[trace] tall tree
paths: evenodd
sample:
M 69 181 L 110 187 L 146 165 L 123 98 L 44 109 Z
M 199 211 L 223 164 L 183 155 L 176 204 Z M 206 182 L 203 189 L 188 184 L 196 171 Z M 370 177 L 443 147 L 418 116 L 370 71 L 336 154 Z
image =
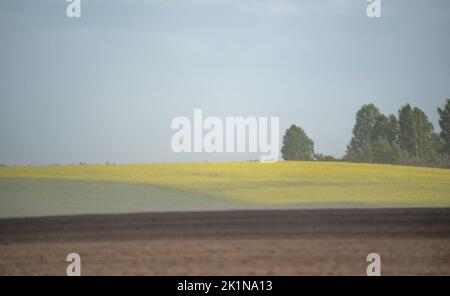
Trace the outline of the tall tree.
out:
M 283 138 L 283 145 L 281 150 L 283 159 L 286 160 L 313 160 L 314 150 L 314 145 L 313 141 L 309 138 L 301 127 L 295 125 L 291 125 L 290 129 L 287 129 L 285 134 Z
M 412 156 L 419 158 L 419 154 L 418 150 L 416 130 L 413 110 L 409 104 L 403 106 L 399 111 L 399 122 L 400 136 L 399 140 L 401 148 L 406 151 Z
M 438 107 L 438 112 L 440 116 L 439 120 L 439 124 L 441 128 L 441 130 L 440 135 L 444 143 L 442 148 L 442 152 L 446 154 L 450 155 L 450 99 L 447 99 L 446 105 L 445 105 L 443 109 L 439 108 Z
M 378 116 L 377 121 L 373 127 L 371 131 L 371 147 L 372 159 L 374 162 L 387 163 L 394 163 L 398 162 L 401 154 L 400 152 L 400 148 L 398 145 L 398 132 L 399 134 L 398 121 L 394 115 L 390 115 L 389 118 L 382 114 Z
M 418 148 L 419 159 L 427 159 L 431 156 L 433 147 L 432 142 L 432 136 L 434 129 L 432 124 L 429 120 L 426 114 L 419 108 L 415 107 L 413 110 L 417 138 L 416 140 Z
M 355 125 L 353 129 L 353 136 L 350 143 L 347 147 L 346 158 L 357 161 L 371 161 L 371 149 L 372 137 L 371 133 L 373 128 L 376 123 L 378 118 L 380 115 L 379 109 L 373 104 L 369 104 L 367 105 L 363 105 L 356 115 L 356 121 Z
M 371 144 L 372 144 L 379 138 L 386 139 L 389 143 L 388 139 L 390 132 L 390 124 L 389 120 L 385 115 L 381 114 L 377 117 L 377 120 L 370 132 L 371 138 Z
M 386 138 L 378 137 L 372 144 L 372 148 L 373 160 L 374 162 L 383 163 L 396 163 L 399 159 L 399 149 L 397 144 L 390 144 Z
M 432 153 L 433 144 L 432 143 L 433 126 L 424 112 L 420 109 L 416 107 L 414 109 L 408 104 L 400 108 L 399 115 L 400 137 L 400 142 L 401 148 L 408 152 L 412 156 L 420 160 L 428 159 Z
M 389 125 L 387 137 L 388 142 L 393 145 L 394 144 L 399 144 L 399 139 L 400 135 L 399 134 L 400 132 L 399 123 L 395 115 L 391 114 L 389 117 Z

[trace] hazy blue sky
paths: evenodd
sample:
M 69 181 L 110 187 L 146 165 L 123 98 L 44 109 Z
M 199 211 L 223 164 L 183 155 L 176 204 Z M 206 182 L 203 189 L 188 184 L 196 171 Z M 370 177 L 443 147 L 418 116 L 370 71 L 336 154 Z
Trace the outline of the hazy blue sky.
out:
M 0 164 L 39 164 L 112 161 L 116 163 L 215 160 L 242 160 L 259 157 L 246 154 L 174 154 L 170 148 L 170 139 L 174 132 L 169 126 L 173 117 L 181 115 L 192 117 L 193 108 L 202 108 L 206 116 L 280 116 L 281 133 L 292 123 L 300 124 L 314 141 L 317 152 L 342 156 L 350 139 L 355 113 L 362 104 L 373 102 L 386 114 L 396 113 L 400 106 L 408 102 L 423 109 L 438 129 L 436 110 L 450 95 L 450 0 L 382 0 L 382 19 L 369 19 L 366 15 L 367 2 L 363 0 L 321 0 L 299 1 L 251 0 L 162 0 L 156 1 L 82 0 L 82 19 L 70 19 L 65 16 L 66 2 L 62 0 L 1 0 L 0 6 Z

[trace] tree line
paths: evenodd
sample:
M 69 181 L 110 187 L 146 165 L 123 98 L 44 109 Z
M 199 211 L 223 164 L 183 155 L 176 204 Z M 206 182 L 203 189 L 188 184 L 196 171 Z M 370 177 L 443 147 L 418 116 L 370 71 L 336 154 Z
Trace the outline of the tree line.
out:
M 419 108 L 407 104 L 401 107 L 397 116 L 393 114 L 386 116 L 373 104 L 363 105 L 356 114 L 356 120 L 353 130 L 353 135 L 350 142 L 347 146 L 346 153 L 342 159 L 337 159 L 331 156 L 314 153 L 314 143 L 300 126 L 291 125 L 284 134 L 281 152 L 284 160 L 309 160 L 332 161 L 340 160 L 354 162 L 363 162 L 429 166 L 450 167 L 450 99 L 447 99 L 445 106 L 437 109 L 439 116 L 440 133 L 436 133 L 432 124 L 425 113 Z

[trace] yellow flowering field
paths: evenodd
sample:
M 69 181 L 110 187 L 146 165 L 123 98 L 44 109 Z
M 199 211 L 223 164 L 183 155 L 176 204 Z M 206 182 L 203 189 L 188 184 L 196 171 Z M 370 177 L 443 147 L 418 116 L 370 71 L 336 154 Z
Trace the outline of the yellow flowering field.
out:
M 408 205 L 415 206 L 450 206 L 450 170 L 430 168 L 336 162 L 281 162 L 266 164 L 255 162 L 203 163 L 128 164 L 124 165 L 84 165 L 29 167 L 0 167 L 0 178 L 29 178 L 121 182 L 135 184 L 145 184 L 193 193 L 236 201 L 261 204 L 318 203 L 353 203 L 384 206 Z

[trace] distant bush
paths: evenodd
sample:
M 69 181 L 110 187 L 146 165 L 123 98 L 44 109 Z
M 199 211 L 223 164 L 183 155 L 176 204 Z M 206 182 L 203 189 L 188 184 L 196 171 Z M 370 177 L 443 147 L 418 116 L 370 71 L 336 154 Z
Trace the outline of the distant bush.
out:
M 319 154 L 314 154 L 314 159 L 318 161 L 324 161 L 322 162 L 331 161 L 333 162 L 340 161 L 340 159 L 338 159 L 331 155 Z

